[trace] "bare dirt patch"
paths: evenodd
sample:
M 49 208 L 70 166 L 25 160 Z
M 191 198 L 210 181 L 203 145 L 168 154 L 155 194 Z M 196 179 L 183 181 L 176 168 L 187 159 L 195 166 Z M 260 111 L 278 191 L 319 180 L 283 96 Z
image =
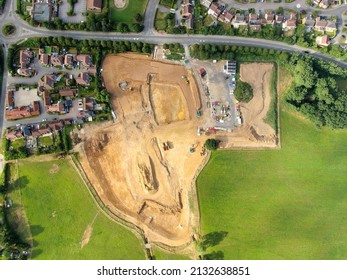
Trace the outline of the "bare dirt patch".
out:
M 125 8 L 128 4 L 128 0 L 114 0 L 114 4 L 117 9 L 121 9 Z
M 84 232 L 81 242 L 81 248 L 82 248 L 89 243 L 90 238 L 92 234 L 93 228 L 91 225 L 88 225 Z
M 59 165 L 55 164 L 53 164 L 49 171 L 50 174 L 54 174 L 58 172 L 59 170 Z
M 263 121 L 265 119 L 270 107 L 271 99 L 270 87 L 272 71 L 273 71 L 273 64 L 265 63 L 252 63 L 248 64 L 241 64 L 240 71 L 240 79 L 243 81 L 248 83 L 252 86 L 254 95 L 251 101 L 247 103 L 241 103 L 241 111 L 244 124 L 241 130 L 249 134 L 250 139 L 260 143 L 276 144 L 276 137 L 274 129 L 268 124 Z
M 171 245 L 181 245 L 192 240 L 193 231 L 192 214 L 189 208 L 188 198 L 192 180 L 198 167 L 204 158 L 197 152 L 190 154 L 189 149 L 193 144 L 198 150 L 204 142 L 204 136 L 197 136 L 196 130 L 200 120 L 195 117 L 196 109 L 201 106 L 199 94 L 193 74 L 180 65 L 154 61 L 143 55 L 128 55 L 113 55 L 106 58 L 103 65 L 103 80 L 108 91 L 112 93 L 111 102 L 118 116 L 119 122 L 108 127 L 92 126 L 80 133 L 84 143 L 81 154 L 81 163 L 89 179 L 99 195 L 110 210 L 116 213 L 122 212 L 126 219 L 143 228 L 147 237 L 151 241 L 161 242 Z

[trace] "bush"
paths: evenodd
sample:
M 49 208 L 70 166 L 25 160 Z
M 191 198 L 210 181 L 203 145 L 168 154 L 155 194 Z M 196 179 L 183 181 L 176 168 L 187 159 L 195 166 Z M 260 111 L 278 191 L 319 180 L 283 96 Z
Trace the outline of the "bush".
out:
M 250 84 L 238 80 L 236 87 L 235 93 L 234 93 L 237 100 L 248 103 L 253 97 L 253 90 Z
M 214 139 L 207 139 L 205 142 L 204 147 L 205 145 L 206 149 L 211 150 L 209 151 L 216 150 L 218 146 L 218 141 Z

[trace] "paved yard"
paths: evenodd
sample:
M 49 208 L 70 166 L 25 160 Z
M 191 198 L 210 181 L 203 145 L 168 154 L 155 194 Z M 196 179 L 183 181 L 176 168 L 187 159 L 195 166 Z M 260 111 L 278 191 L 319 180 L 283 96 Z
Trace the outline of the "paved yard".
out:
M 19 88 L 19 90 L 15 92 L 14 97 L 15 106 L 26 106 L 30 104 L 32 104 L 33 101 L 41 101 L 41 99 L 37 94 L 37 89 L 26 90 L 25 88 Z
M 73 16 L 68 16 L 67 14 L 70 9 L 70 6 L 67 0 L 63 0 L 59 6 L 59 18 L 63 21 L 69 23 L 78 23 L 85 20 L 86 17 L 82 14 L 86 12 L 86 0 L 78 0 L 74 7 L 74 11 L 75 15 Z

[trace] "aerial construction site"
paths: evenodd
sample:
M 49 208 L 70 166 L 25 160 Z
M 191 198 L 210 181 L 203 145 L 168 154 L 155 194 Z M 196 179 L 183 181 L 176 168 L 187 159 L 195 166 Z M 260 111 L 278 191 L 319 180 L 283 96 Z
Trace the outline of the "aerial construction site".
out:
M 188 70 L 185 66 L 165 61 L 157 61 L 148 56 L 131 54 L 109 55 L 104 59 L 102 77 L 107 90 L 112 94 L 111 104 L 117 116 L 115 123 L 104 125 L 96 125 L 80 130 L 79 137 L 83 140 L 79 147 L 81 164 L 91 183 L 106 207 L 115 213 L 121 213 L 126 220 L 142 228 L 149 242 L 159 242 L 172 246 L 178 246 L 190 242 L 195 234 L 199 232 L 199 219 L 195 186 L 195 180 L 207 158 L 207 154 L 203 146 L 206 139 L 213 138 L 221 140 L 221 148 L 227 148 L 236 146 L 263 147 L 276 147 L 274 132 L 262 124 L 263 111 L 266 93 L 261 86 L 262 93 L 253 92 L 259 105 L 258 112 L 250 114 L 250 108 L 246 108 L 244 119 L 251 125 L 245 124 L 229 132 L 210 129 L 206 126 L 206 119 L 211 117 L 211 109 L 206 106 L 209 97 L 199 90 L 204 86 L 200 76 L 192 70 Z M 253 137 L 263 131 L 268 134 L 259 140 Z M 264 67 L 263 76 L 272 69 L 271 63 Z

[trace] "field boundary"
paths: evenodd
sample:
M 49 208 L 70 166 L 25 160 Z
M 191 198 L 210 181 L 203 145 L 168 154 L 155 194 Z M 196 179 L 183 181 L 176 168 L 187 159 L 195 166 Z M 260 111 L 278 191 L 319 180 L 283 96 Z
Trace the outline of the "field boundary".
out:
M 143 230 L 134 224 L 127 221 L 119 215 L 118 215 L 111 211 L 109 209 L 102 201 L 93 187 L 86 175 L 81 165 L 75 155 L 70 155 L 70 161 L 77 172 L 80 176 L 86 187 L 88 191 L 92 197 L 97 207 L 106 217 L 114 222 L 116 222 L 124 227 L 134 233 L 137 238 L 143 242 L 143 246 L 145 247 L 146 242 L 146 238 L 144 234 Z M 148 251 L 144 248 L 146 258 L 150 259 L 151 256 Z

